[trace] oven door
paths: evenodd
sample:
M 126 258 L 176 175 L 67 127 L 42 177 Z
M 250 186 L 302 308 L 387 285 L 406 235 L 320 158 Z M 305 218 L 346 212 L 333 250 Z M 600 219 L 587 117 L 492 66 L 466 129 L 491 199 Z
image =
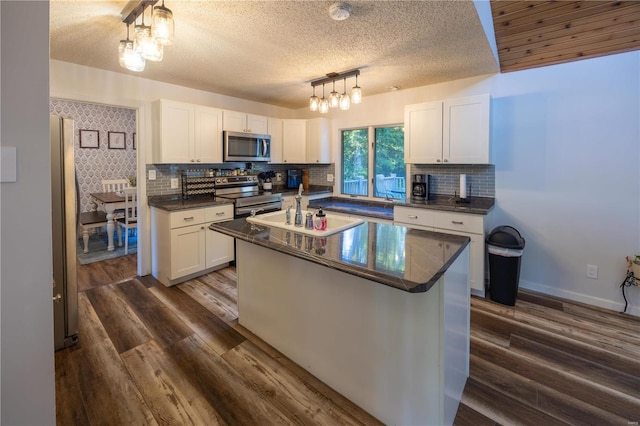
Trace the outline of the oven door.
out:
M 282 200 L 258 204 L 245 206 L 241 207 L 236 207 L 235 212 L 234 218 L 238 218 L 247 217 L 251 215 L 251 210 L 256 210 L 256 214 L 262 214 L 270 212 L 277 211 L 281 210 L 282 206 Z

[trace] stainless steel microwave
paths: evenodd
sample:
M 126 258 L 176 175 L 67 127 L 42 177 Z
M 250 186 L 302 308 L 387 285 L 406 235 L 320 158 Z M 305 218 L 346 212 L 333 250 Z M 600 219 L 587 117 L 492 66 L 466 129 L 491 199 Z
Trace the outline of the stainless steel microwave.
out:
M 223 154 L 223 160 L 227 162 L 267 162 L 271 160 L 270 153 L 270 135 L 255 134 L 249 133 L 229 131 L 223 131 L 223 138 L 224 149 Z

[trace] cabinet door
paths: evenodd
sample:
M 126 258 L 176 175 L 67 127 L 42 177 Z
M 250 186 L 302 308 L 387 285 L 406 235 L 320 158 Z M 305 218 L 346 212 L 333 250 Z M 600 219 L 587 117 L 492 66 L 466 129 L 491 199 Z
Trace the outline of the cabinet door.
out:
M 177 102 L 161 100 L 154 103 L 154 144 L 160 144 L 154 147 L 156 155 L 155 162 L 162 163 L 189 163 L 194 159 L 193 146 L 194 142 L 193 125 L 193 105 Z
M 442 148 L 442 137 L 443 133 L 442 124 L 442 101 L 412 105 L 405 106 L 405 163 L 412 164 L 418 164 L 422 163 L 426 164 L 439 163 L 443 163 Z
M 283 122 L 283 161 L 286 163 L 306 163 L 306 120 L 302 119 L 285 119 Z
M 271 149 L 271 163 L 283 163 L 283 120 L 276 118 L 268 118 L 268 133 L 271 137 L 271 141 L 270 145 Z
M 469 274 L 470 288 L 477 294 L 479 293 L 484 295 L 484 280 L 485 258 L 485 248 L 483 235 L 474 234 L 470 234 L 463 232 L 454 231 L 447 229 L 440 229 L 436 228 L 435 231 L 438 232 L 469 237 L 471 241 L 469 245 L 470 251 L 470 256 L 469 261 L 470 267 Z M 445 245 L 445 250 L 447 250 L 449 246 Z
M 490 114 L 490 94 L 448 100 L 444 100 L 443 158 L 445 162 L 463 164 L 489 164 Z
M 230 262 L 234 260 L 234 238 L 233 238 L 206 228 L 206 258 L 205 267 L 210 268 Z
M 209 163 L 222 163 L 222 110 L 213 108 L 203 107 L 195 107 L 195 158 L 196 162 Z
M 306 126 L 306 159 L 308 163 L 331 163 L 330 131 L 330 123 L 328 119 L 323 118 L 307 119 Z
M 170 279 L 173 280 L 184 276 L 202 271 L 205 267 L 205 252 L 206 248 L 205 243 L 205 225 L 201 224 L 171 230 L 171 268 Z
M 229 131 L 244 132 L 246 128 L 246 121 L 247 117 L 246 113 L 243 113 L 234 111 L 224 110 L 223 113 L 223 130 Z
M 250 114 L 246 114 L 246 131 L 251 133 L 260 134 L 268 134 L 268 117 L 264 116 Z

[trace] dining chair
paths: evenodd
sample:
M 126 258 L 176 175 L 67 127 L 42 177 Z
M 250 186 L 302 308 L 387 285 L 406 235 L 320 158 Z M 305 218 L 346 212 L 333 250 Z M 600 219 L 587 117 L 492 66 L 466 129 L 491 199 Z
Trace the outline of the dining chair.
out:
M 133 187 L 123 189 L 125 201 L 124 217 L 117 219 L 119 231 L 122 227 L 125 232 L 123 231 L 125 248 L 125 255 L 128 254 L 128 244 L 129 230 L 133 229 L 137 229 L 137 194 L 136 192 L 137 188 Z M 118 235 L 118 239 L 120 240 L 120 235 Z
M 126 188 L 129 188 L 129 179 L 114 179 L 110 180 L 102 179 L 102 192 L 119 192 Z

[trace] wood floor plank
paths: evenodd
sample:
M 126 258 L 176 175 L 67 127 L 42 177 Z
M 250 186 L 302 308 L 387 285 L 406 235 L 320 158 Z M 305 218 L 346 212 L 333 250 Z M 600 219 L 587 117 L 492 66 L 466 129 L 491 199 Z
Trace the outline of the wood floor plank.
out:
M 110 277 L 112 283 L 118 283 L 136 277 L 137 273 L 136 260 L 136 254 L 129 255 L 105 260 L 101 262 L 105 271 Z
M 77 377 L 90 425 L 123 425 L 127 424 L 146 425 L 157 425 L 156 421 L 124 366 L 117 352 L 110 341 L 106 340 L 94 345 L 72 352 L 72 359 L 77 368 Z
M 640 401 L 625 394 L 555 368 L 546 364 L 533 362 L 523 355 L 478 339 L 471 338 L 471 354 L 484 359 L 491 359 L 494 363 L 526 378 L 544 383 L 548 387 L 562 393 L 570 395 L 577 399 L 624 418 L 633 418 L 634 414 L 640 412 Z
M 151 275 L 147 275 L 143 276 L 139 276 L 135 277 L 146 287 L 151 288 L 158 285 L 162 286 L 163 284 L 161 283 Z
M 86 291 L 86 294 L 114 346 L 119 353 L 127 351 L 153 338 L 152 334 L 147 330 L 144 324 L 136 315 L 131 307 L 119 297 L 112 284 L 95 288 Z
M 153 294 L 176 315 L 204 340 L 213 350 L 220 355 L 225 353 L 247 339 L 235 330 L 228 324 L 220 319 L 180 289 L 176 287 L 168 288 L 161 285 L 150 288 L 149 291 Z
M 562 311 L 564 307 L 563 301 L 552 298 L 547 295 L 540 294 L 526 290 L 520 289 L 517 296 L 517 301 L 527 301 L 538 305 L 557 310 Z
M 194 397 L 197 393 L 189 383 L 183 380 L 176 383 L 171 377 L 178 368 L 175 364 L 153 340 L 121 354 L 124 363 L 154 416 L 162 424 L 189 425 L 220 425 L 225 424 L 208 402 L 200 395 Z
M 515 372 L 502 367 L 476 355 L 470 355 L 470 375 L 477 381 L 490 386 L 494 389 L 532 407 L 537 407 L 538 392 L 539 386 L 535 381 L 522 376 Z
M 77 273 L 78 291 L 82 292 L 92 288 L 98 287 L 112 283 L 111 278 L 104 269 L 100 261 L 85 265 L 77 264 Z
M 297 424 L 293 419 L 288 419 L 285 415 L 270 404 L 260 393 L 255 390 L 236 372 L 197 336 L 193 335 L 165 349 L 193 386 L 199 391 L 225 422 L 231 425 L 241 424 L 246 425 L 277 424 Z
M 637 336 L 640 329 L 640 318 L 625 314 L 620 314 L 608 312 L 604 312 L 599 310 L 593 309 L 579 305 L 564 303 L 564 312 L 571 315 L 587 320 L 595 324 L 598 324 L 610 329 L 614 329 L 625 330 Z
M 56 406 L 56 425 L 84 425 L 89 424 L 89 419 L 84 404 L 80 387 L 71 357 L 72 350 L 68 349 L 65 349 L 55 352 L 55 384 Z
M 78 314 L 79 318 L 78 327 L 78 343 L 70 348 L 72 350 L 76 350 L 80 348 L 90 346 L 108 339 L 109 337 L 93 307 L 86 293 L 78 293 Z
M 233 285 L 227 276 L 218 271 L 198 277 L 198 280 L 210 286 L 220 293 L 220 295 L 226 299 L 230 305 L 237 305 L 237 287 L 234 282 Z
M 366 424 L 371 421 L 371 416 L 351 401 L 340 394 L 284 355 L 247 329 L 240 325 L 235 323 L 234 328 L 265 353 L 301 379 L 303 381 L 311 386 L 331 401 L 331 404 L 337 406 L 341 412 L 344 411 L 361 423 Z
M 462 403 L 459 406 L 456 416 L 454 420 L 454 426 L 495 426 L 499 425 L 496 422 Z
M 157 298 L 143 285 L 136 278 L 113 286 L 120 297 L 133 311 L 160 346 L 165 347 L 170 345 L 192 334 L 192 330 Z
M 225 297 L 221 297 L 222 293 L 198 279 L 194 279 L 185 282 L 178 285 L 179 288 L 212 312 L 217 316 L 228 323 L 237 319 L 238 315 L 237 304 L 231 304 Z
M 288 417 L 298 419 L 304 424 L 331 425 L 337 424 L 346 425 L 358 425 L 362 423 L 351 416 L 311 386 L 302 380 L 268 355 L 251 342 L 247 341 L 222 356 L 237 372 L 277 408 L 283 412 L 287 413 Z M 372 416 L 366 424 L 381 424 Z

